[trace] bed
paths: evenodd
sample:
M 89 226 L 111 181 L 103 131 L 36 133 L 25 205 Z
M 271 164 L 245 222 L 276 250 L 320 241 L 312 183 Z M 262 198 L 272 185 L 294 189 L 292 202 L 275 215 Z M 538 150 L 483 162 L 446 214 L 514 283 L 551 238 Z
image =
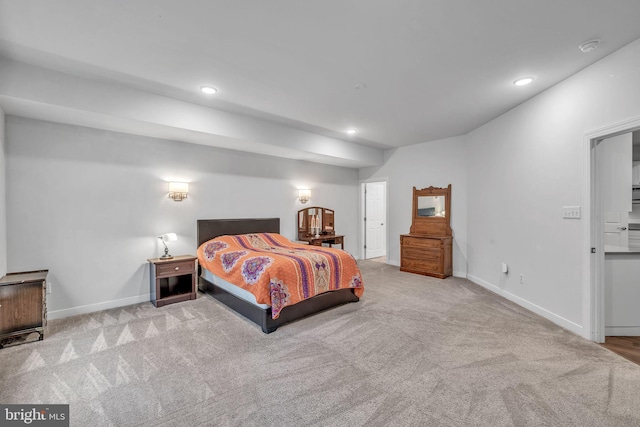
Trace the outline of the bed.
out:
M 201 265 L 198 286 L 200 290 L 209 294 L 219 301 L 260 326 L 263 332 L 268 334 L 275 331 L 279 326 L 336 306 L 351 302 L 357 302 L 362 291 L 362 284 L 357 288 L 347 288 L 327 291 L 303 300 L 292 305 L 288 305 L 274 313 L 270 304 L 259 304 L 255 299 L 247 298 L 240 288 L 213 274 Z M 197 243 L 199 248 L 204 244 L 217 237 L 264 233 L 280 233 L 280 218 L 267 218 L 265 219 L 213 219 L 197 221 Z M 323 248 L 313 248 L 307 250 L 327 250 L 338 251 L 337 249 Z

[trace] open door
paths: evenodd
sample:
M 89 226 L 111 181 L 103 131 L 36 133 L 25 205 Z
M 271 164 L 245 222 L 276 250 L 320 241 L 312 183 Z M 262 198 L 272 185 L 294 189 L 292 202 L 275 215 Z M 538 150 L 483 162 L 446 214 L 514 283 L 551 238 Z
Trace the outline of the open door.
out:
M 632 209 L 632 133 L 627 133 L 603 140 L 599 145 L 601 156 L 601 176 L 602 202 L 604 218 L 604 236 L 605 252 L 607 246 L 628 248 L 628 225 L 629 213 Z
M 604 139 L 597 145 L 597 159 L 601 173 L 598 178 L 600 185 L 600 205 L 602 210 L 603 236 L 605 254 L 602 277 L 603 281 L 602 297 L 603 301 L 604 336 L 635 336 L 640 330 L 640 317 L 635 303 L 639 295 L 637 278 L 632 266 L 637 261 L 625 255 L 621 258 L 620 253 L 628 250 L 628 226 L 629 214 L 632 209 L 632 133 L 624 134 Z

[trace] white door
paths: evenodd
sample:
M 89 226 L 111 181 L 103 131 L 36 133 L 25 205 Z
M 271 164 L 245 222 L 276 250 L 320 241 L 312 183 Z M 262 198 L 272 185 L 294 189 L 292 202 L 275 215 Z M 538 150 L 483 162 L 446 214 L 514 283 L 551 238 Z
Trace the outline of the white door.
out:
M 605 245 L 624 247 L 628 247 L 628 219 L 629 213 L 632 209 L 632 133 L 628 133 L 606 139 L 599 143 L 601 154 L 601 187 L 604 218 Z
M 365 259 L 381 257 L 386 255 L 386 182 L 373 182 L 364 184 L 365 192 Z

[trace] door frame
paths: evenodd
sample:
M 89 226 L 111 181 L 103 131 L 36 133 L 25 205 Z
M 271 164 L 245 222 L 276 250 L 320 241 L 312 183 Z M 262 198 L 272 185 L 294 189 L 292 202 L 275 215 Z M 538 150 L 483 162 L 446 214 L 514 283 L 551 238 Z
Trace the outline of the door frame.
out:
M 604 225 L 602 220 L 603 214 L 601 199 L 601 190 L 597 174 L 597 162 L 595 148 L 598 143 L 604 139 L 625 133 L 640 130 L 640 116 L 605 126 L 585 133 L 583 138 L 582 151 L 582 162 L 583 166 L 582 177 L 582 195 L 583 205 L 589 209 L 583 209 L 582 238 L 581 250 L 583 254 L 582 259 L 583 313 L 584 337 L 596 342 L 604 342 L 605 335 L 604 272 L 605 257 L 604 250 Z M 595 247 L 595 254 L 591 249 Z
M 379 178 L 372 178 L 359 181 L 360 187 L 360 195 L 359 218 L 360 227 L 359 248 L 359 259 L 366 259 L 365 241 L 366 235 L 366 223 L 364 219 L 365 211 L 365 184 L 369 183 L 382 182 L 386 182 L 385 201 L 385 218 L 386 216 L 385 225 L 385 255 L 388 261 L 389 257 L 389 189 L 389 177 L 381 177 Z

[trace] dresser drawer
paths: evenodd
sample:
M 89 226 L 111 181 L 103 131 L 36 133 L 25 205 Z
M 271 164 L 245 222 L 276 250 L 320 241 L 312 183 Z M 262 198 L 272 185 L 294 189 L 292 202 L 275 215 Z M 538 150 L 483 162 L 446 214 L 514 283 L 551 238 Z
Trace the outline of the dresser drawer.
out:
M 407 259 L 403 258 L 401 261 L 401 267 L 406 269 L 411 270 L 418 272 L 433 273 L 442 273 L 442 267 L 440 262 L 431 262 L 411 259 Z
M 412 259 L 424 261 L 430 261 L 437 262 L 441 261 L 442 257 L 442 252 L 438 250 L 432 250 L 420 248 L 410 247 L 402 247 L 402 258 Z
M 189 274 L 193 273 L 195 264 L 194 261 L 184 261 L 172 263 L 162 264 L 156 266 L 156 277 L 176 276 L 183 274 Z
M 402 245 L 424 248 L 439 249 L 442 245 L 442 241 L 439 239 L 417 238 L 418 237 L 402 236 Z
M 451 275 L 451 264 L 452 252 L 451 237 L 447 236 L 437 236 L 409 234 L 400 235 L 401 250 L 400 251 L 400 270 L 408 272 L 436 277 L 443 279 Z

